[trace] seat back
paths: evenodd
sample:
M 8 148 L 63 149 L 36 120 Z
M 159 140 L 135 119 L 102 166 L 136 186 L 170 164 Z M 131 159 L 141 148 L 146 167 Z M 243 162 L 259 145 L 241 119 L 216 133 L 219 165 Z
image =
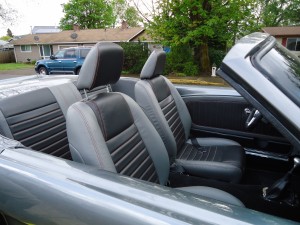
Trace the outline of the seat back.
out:
M 154 50 L 146 62 L 141 73 L 141 79 L 135 86 L 135 97 L 137 102 L 141 107 L 160 135 L 168 151 L 171 162 L 174 160 L 178 149 L 180 149 L 188 138 L 191 126 L 191 120 L 190 115 L 186 106 L 175 87 L 171 83 L 168 79 L 161 75 L 165 66 L 166 56 L 165 52 L 161 50 Z
M 109 92 L 111 93 L 102 93 L 92 96 L 80 102 L 73 104 L 69 109 L 67 115 L 67 130 L 72 156 L 75 161 L 98 167 L 113 172 L 156 183 L 166 184 L 169 172 L 169 162 L 167 153 L 163 143 L 156 131 L 141 109 L 129 96 L 119 93 Z M 123 50 L 120 46 L 110 43 L 98 43 L 90 52 L 84 62 L 89 64 L 93 62 L 97 64 L 92 68 L 83 66 L 80 75 L 83 74 L 87 80 L 79 78 L 77 86 L 83 89 L 92 89 L 98 86 L 112 84 L 118 81 L 121 73 L 123 61 Z M 106 64 L 102 62 L 114 62 L 112 66 L 113 70 L 107 69 Z M 88 72 L 85 72 L 85 67 Z
M 21 142 L 25 146 L 41 152 L 68 159 L 71 159 L 66 130 L 65 114 L 68 107 L 75 102 L 81 100 L 81 97 L 73 83 L 66 83 L 60 85 L 39 89 L 13 96 L 0 100 L 0 133 L 7 137 Z

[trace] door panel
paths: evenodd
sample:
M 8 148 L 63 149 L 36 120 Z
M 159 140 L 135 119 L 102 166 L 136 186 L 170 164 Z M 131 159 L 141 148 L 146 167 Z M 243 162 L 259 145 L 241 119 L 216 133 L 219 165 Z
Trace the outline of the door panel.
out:
M 199 136 L 207 136 L 220 137 L 232 139 L 238 142 L 244 147 L 258 150 L 267 151 L 279 154 L 288 155 L 290 152 L 291 147 L 279 132 L 269 123 L 264 119 L 259 122 L 253 129 L 249 130 L 245 129 L 245 123 L 248 115 L 245 111 L 246 108 L 251 110 L 252 106 L 247 103 L 244 98 L 235 92 L 231 92 L 227 89 L 215 87 L 210 87 L 208 92 L 205 87 L 198 87 L 188 88 L 184 86 L 178 86 L 177 88 L 186 104 L 191 116 L 192 122 L 192 135 Z

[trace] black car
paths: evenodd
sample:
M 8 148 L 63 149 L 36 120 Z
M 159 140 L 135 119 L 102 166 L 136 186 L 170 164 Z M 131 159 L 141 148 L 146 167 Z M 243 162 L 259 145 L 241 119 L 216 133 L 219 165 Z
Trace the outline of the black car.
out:
M 49 76 L 22 78 L 2 81 L 0 95 L 1 136 L 0 143 L 0 208 L 2 224 L 299 224 L 299 197 L 300 117 L 299 89 L 300 61 L 276 42 L 275 38 L 261 33 L 255 33 L 240 40 L 226 56 L 217 74 L 225 79 L 233 88 L 179 85 L 175 88 L 160 72 L 164 64 L 164 53 L 158 51 L 154 63 L 152 54 L 142 72 L 142 80 L 134 78 L 119 78 L 122 67 L 122 50 L 113 43 L 99 43 L 90 52 L 82 67 L 82 76 Z M 175 112 L 178 101 L 191 118 L 189 141 L 196 137 L 234 144 L 236 151 L 243 150 L 242 157 L 233 162 L 242 164 L 241 174 L 226 178 L 213 172 L 194 175 L 187 164 L 176 165 L 167 163 L 170 158 L 165 146 L 166 141 L 155 128 L 162 124 L 173 125 L 182 115 L 171 114 L 170 105 Z M 158 94 L 164 88 L 158 88 L 151 97 L 154 102 L 161 98 L 162 113 L 160 119 L 169 118 L 170 123 L 164 122 L 152 125 L 143 110 L 147 111 L 146 104 L 138 106 L 136 102 L 141 96 L 136 95 L 140 82 L 144 82 L 149 90 L 154 87 L 159 78 L 171 88 L 167 98 Z M 196 148 L 204 155 L 208 152 L 223 146 L 217 144 L 209 147 L 203 145 Z M 205 165 L 208 159 L 197 156 L 197 166 Z M 179 95 L 168 104 L 171 94 Z M 222 174 L 227 167 L 216 172 Z M 161 147 L 150 150 L 149 146 Z

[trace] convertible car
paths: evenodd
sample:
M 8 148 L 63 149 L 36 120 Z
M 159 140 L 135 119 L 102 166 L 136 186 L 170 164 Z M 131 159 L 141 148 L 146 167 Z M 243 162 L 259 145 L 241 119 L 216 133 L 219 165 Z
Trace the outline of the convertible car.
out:
M 164 51 L 153 51 L 142 70 L 140 79 L 120 77 L 123 59 L 123 51 L 118 45 L 111 43 L 98 43 L 92 48 L 83 65 L 79 75 L 61 75 L 55 76 L 37 75 L 0 81 L 0 224 L 16 225 L 25 224 L 228 224 L 300 224 L 299 196 L 300 192 L 300 63 L 299 59 L 276 42 L 275 38 L 266 34 L 254 33 L 243 38 L 229 51 L 217 73 L 232 87 L 214 87 L 179 85 L 174 86 L 166 77 L 162 76 L 166 57 Z

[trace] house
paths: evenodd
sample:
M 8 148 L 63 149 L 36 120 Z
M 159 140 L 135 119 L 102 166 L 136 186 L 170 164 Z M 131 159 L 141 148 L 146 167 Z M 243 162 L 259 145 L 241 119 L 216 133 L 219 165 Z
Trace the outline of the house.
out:
M 5 51 L 12 50 L 13 49 L 13 45 L 8 41 L 0 40 L 0 51 Z
M 62 31 L 57 33 L 37 34 L 32 34 L 26 35 L 19 39 L 12 42 L 14 46 L 14 50 L 16 62 L 20 62 L 35 61 L 41 59 L 49 58 L 52 54 L 63 48 L 78 46 L 92 46 L 96 43 L 100 41 L 119 42 L 132 42 L 145 41 L 145 29 L 141 27 L 126 28 L 122 27 L 120 28 L 98 29 L 93 29 L 81 30 L 77 27 L 76 29 L 72 30 Z
M 293 52 L 300 57 L 300 26 L 288 26 L 286 27 L 268 27 L 262 28 L 263 31 L 275 37 L 279 43 L 280 43 L 288 49 Z

